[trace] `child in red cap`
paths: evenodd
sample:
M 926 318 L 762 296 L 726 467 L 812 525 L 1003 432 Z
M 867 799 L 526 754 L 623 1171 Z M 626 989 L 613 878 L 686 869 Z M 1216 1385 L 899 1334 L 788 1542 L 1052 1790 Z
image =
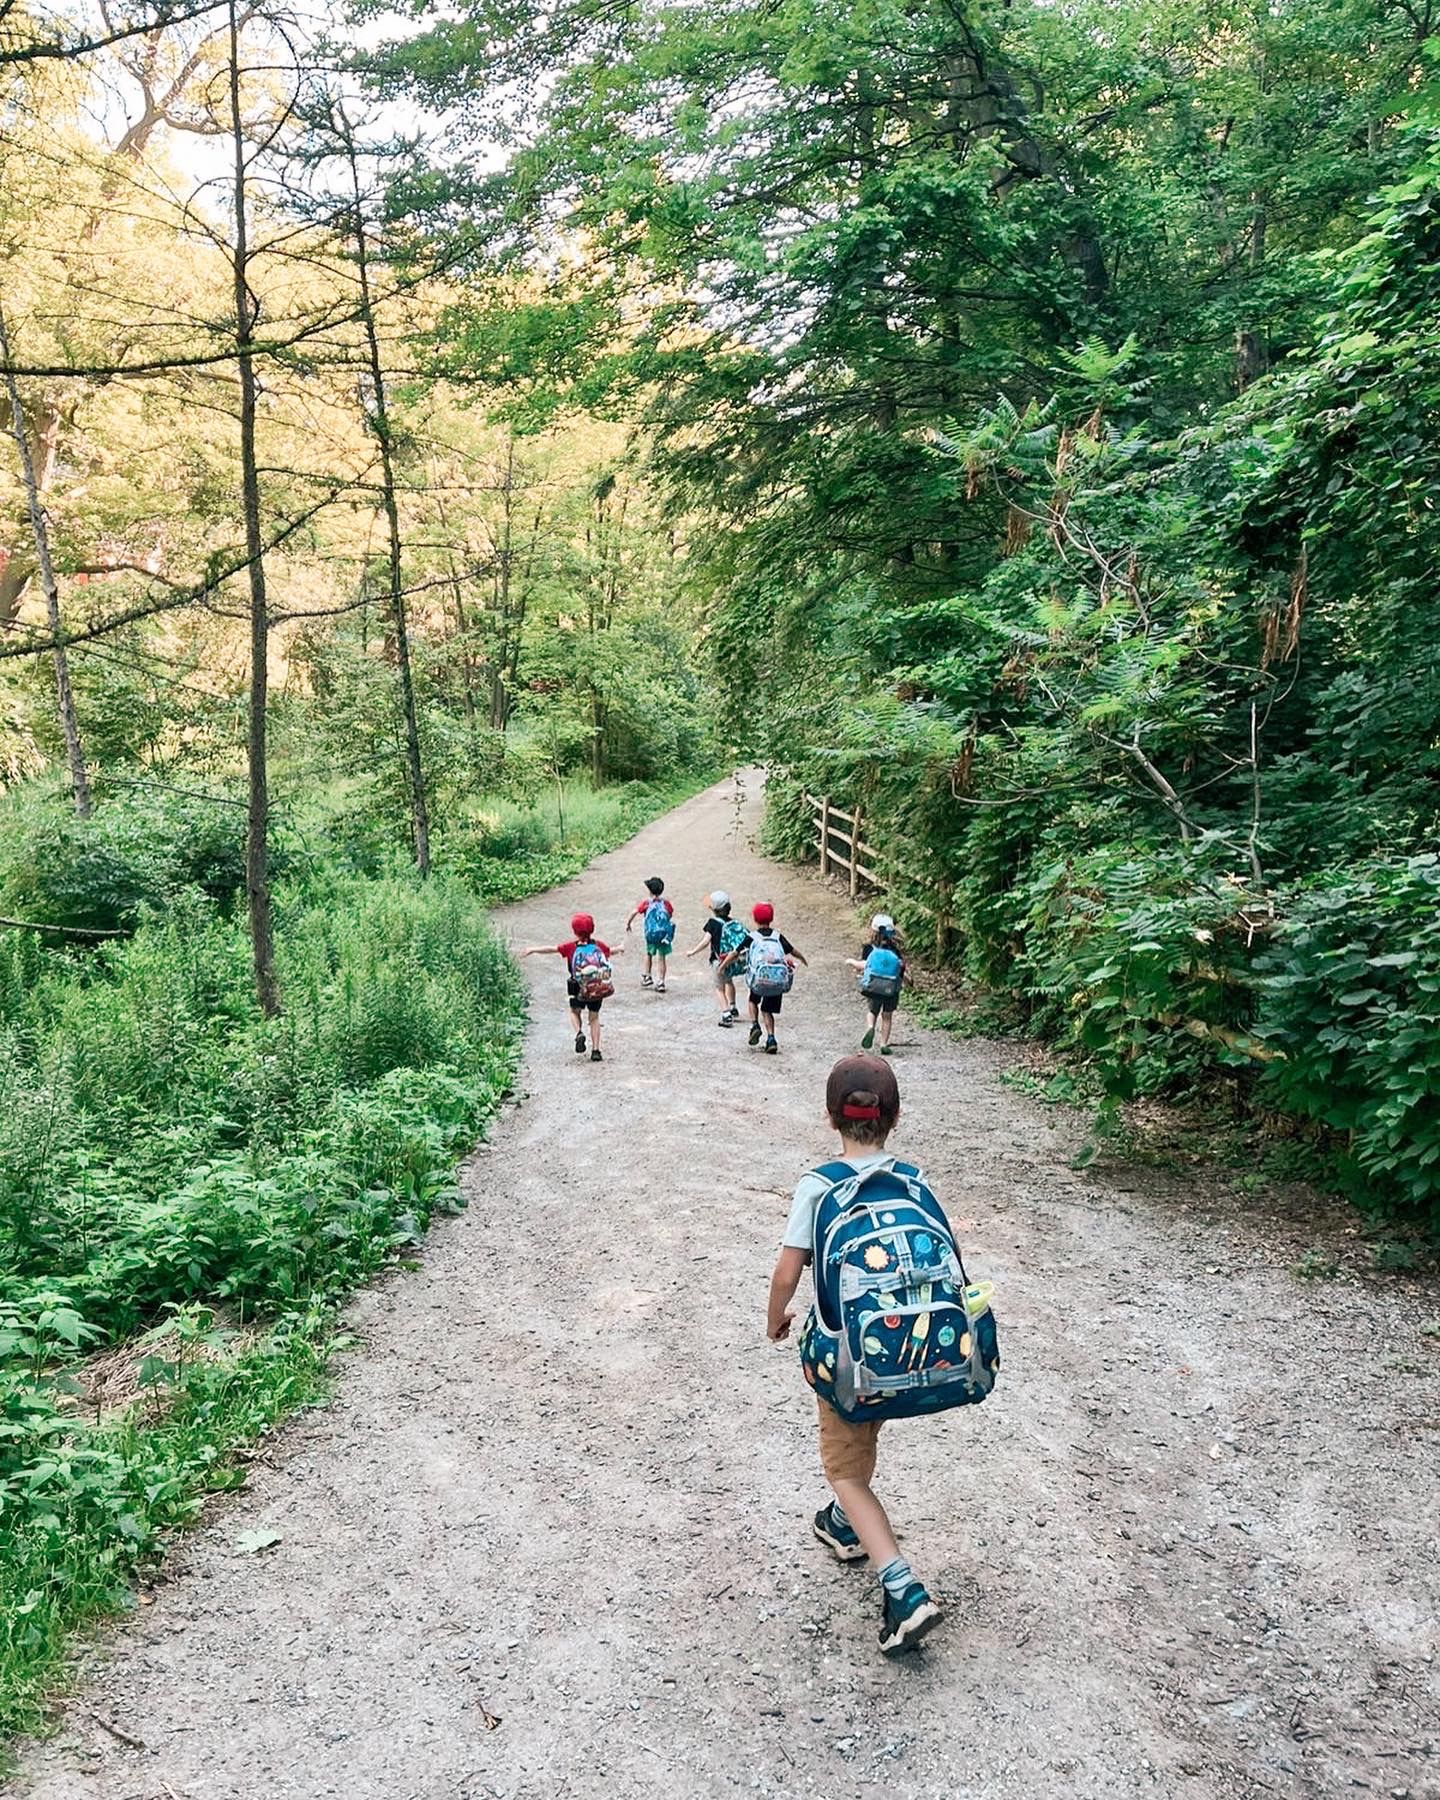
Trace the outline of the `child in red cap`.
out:
M 809 967 L 806 959 L 788 939 L 774 930 L 774 906 L 762 900 L 752 908 L 755 931 L 724 960 L 719 972 L 723 973 L 738 964 L 744 957 L 747 983 L 750 991 L 748 1007 L 750 1023 L 749 1043 L 752 1048 L 760 1043 L 762 1035 L 761 1018 L 765 1023 L 765 1053 L 773 1055 L 779 1053 L 776 1026 L 784 996 L 793 978 L 793 962 Z
M 569 1006 L 575 1037 L 575 1053 L 583 1055 L 587 1047 L 582 1015 L 589 1014 L 590 1061 L 602 1062 L 600 1012 L 604 999 L 614 992 L 610 966 L 611 957 L 623 953 L 623 947 L 614 949 L 594 936 L 594 919 L 587 913 L 577 912 L 569 922 L 574 937 L 557 945 L 529 946 L 518 953 L 523 958 L 536 954 L 557 954 L 565 959 Z

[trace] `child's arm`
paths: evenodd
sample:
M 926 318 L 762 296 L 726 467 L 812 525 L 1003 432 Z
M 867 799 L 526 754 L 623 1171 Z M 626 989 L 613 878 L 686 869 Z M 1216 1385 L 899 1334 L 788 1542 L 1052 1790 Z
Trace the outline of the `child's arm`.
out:
M 866 962 L 864 960 L 852 958 L 846 958 L 846 966 L 863 971 L 866 966 Z
M 559 954 L 557 947 L 549 945 L 527 947 L 517 952 L 518 957 L 525 958 L 537 954 Z
M 704 933 L 698 943 L 691 949 L 684 953 L 688 957 L 692 957 L 707 948 L 710 942 L 710 938 L 708 933 Z
M 791 954 L 796 961 L 808 968 L 808 960 L 802 953 L 792 948 Z
M 637 906 L 629 915 L 626 922 L 625 929 L 628 934 L 632 930 L 634 919 L 641 914 L 642 908 Z
M 769 1293 L 767 1324 L 767 1335 L 773 1341 L 780 1342 L 788 1337 L 794 1314 L 788 1309 L 804 1270 L 810 1260 L 810 1253 L 800 1248 L 786 1247 L 780 1251 L 772 1276 Z

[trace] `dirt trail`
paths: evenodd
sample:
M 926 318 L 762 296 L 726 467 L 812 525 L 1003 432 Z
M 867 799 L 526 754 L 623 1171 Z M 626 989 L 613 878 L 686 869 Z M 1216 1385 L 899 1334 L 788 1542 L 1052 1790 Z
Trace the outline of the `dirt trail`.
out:
M 1419 1324 L 1440 1305 L 1356 1282 L 1298 1284 L 1288 1266 L 1307 1241 L 1279 1219 L 1239 1213 L 1220 1178 L 1080 1177 L 1066 1166 L 1077 1128 L 998 1082 L 1004 1052 L 922 1031 L 902 1014 L 896 1062 L 906 1109 L 898 1145 L 923 1164 L 996 1288 L 1006 1366 L 990 1404 L 888 1434 L 881 1481 L 912 1559 L 949 1610 L 925 1651 L 893 1665 L 876 1655 L 873 1577 L 830 1562 L 807 1529 L 822 1492 L 797 1360 L 762 1337 L 766 1281 L 794 1176 L 830 1145 L 818 1115 L 825 1068 L 857 1032 L 850 910 L 810 875 L 762 863 L 743 841 L 728 783 L 689 802 L 567 887 L 500 915 L 515 941 L 555 942 L 577 901 L 613 936 L 650 872 L 668 877 L 684 948 L 698 936 L 703 888 L 776 900 L 782 925 L 815 964 L 787 1005 L 778 1060 L 717 1029 L 703 957 L 681 962 L 667 996 L 641 992 L 632 936 L 599 1067 L 572 1054 L 559 963 L 537 958 L 523 1101 L 468 1168 L 469 1213 L 435 1233 L 420 1269 L 365 1295 L 334 1405 L 285 1430 L 243 1496 L 178 1551 L 155 1604 L 98 1651 L 58 1738 L 30 1753 L 21 1789 L 33 1800 L 547 1800 L 756 1794 L 1010 1800 L 1440 1794 L 1437 1359 Z M 283 1534 L 268 1556 L 239 1555 L 236 1534 L 260 1526 Z M 129 1749 L 95 1723 L 95 1711 L 149 1747 Z

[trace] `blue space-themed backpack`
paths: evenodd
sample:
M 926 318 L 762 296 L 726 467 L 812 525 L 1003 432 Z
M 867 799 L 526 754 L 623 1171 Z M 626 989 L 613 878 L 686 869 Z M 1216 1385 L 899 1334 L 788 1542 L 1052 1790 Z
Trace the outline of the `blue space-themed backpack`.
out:
M 801 1334 L 800 1349 L 806 1379 L 820 1396 L 850 1421 L 896 1419 L 984 1401 L 993 1387 L 999 1368 L 997 1329 L 989 1302 L 990 1284 L 970 1285 L 947 1217 L 915 1167 L 894 1160 L 859 1174 L 844 1161 L 823 1165 L 814 1172 L 831 1183 L 816 1209 L 813 1270 L 816 1299 Z

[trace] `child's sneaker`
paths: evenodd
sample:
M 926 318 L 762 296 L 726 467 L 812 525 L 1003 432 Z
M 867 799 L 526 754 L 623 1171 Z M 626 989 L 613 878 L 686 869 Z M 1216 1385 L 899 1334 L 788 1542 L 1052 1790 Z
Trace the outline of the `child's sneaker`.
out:
M 772 1035 L 767 1038 L 764 1046 L 764 1050 L 766 1054 L 774 1055 L 778 1053 L 779 1048 L 777 1039 Z
M 598 1048 L 591 1051 L 590 1058 L 593 1064 L 603 1061 L 602 1053 Z
M 916 1581 L 910 1584 L 898 1599 L 885 1589 L 879 1643 L 882 1654 L 895 1655 L 915 1647 L 943 1616 L 921 1583 Z
M 654 985 L 653 979 L 651 975 L 647 973 L 641 976 L 640 985 L 644 988 L 648 988 Z
M 654 982 L 655 992 L 662 993 L 666 992 L 666 983 L 662 980 Z
M 837 1559 L 846 1562 L 866 1559 L 867 1554 L 849 1522 L 836 1519 L 833 1501 L 814 1515 L 812 1526 L 814 1534 L 832 1553 Z
M 722 1013 L 717 1022 L 718 1026 L 722 1028 L 732 1028 L 735 1020 L 729 1012 Z
M 751 1025 L 749 1032 L 748 1041 L 749 1045 L 753 1047 L 759 1044 L 762 1036 L 761 1029 L 758 1023 Z
M 874 1027 L 870 1027 L 863 1035 L 861 1041 L 861 1046 L 863 1050 L 868 1051 L 872 1049 L 874 1043 L 875 1031 Z
M 733 1022 L 737 1022 L 741 1017 L 741 1013 L 739 1007 L 731 1007 L 728 1012 L 729 1019 Z
M 587 1046 L 587 1041 L 584 1032 L 577 1032 L 575 1040 L 574 1047 L 576 1054 L 584 1054 Z
M 881 1047 L 880 1054 L 884 1057 L 888 1057 L 892 1055 L 892 1047 L 888 1044 Z

